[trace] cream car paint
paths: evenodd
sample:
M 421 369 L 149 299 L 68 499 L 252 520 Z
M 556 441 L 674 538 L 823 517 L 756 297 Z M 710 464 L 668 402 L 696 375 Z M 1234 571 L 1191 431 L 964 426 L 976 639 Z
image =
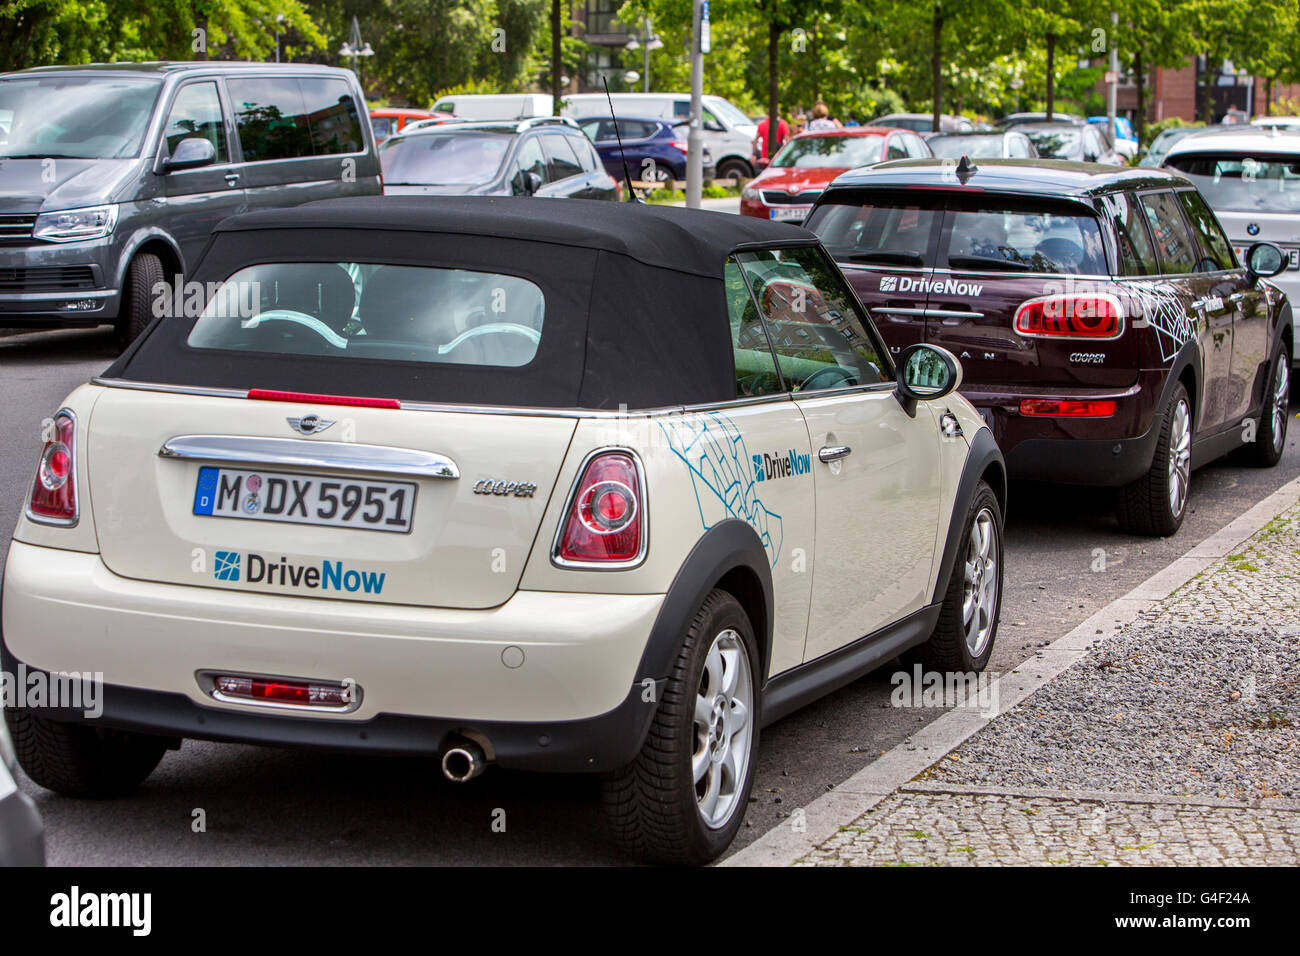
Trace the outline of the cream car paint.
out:
M 91 385 L 68 398 L 79 420 L 77 471 L 81 519 L 75 528 L 52 528 L 21 519 L 8 557 L 2 625 L 11 650 L 32 667 L 103 672 L 108 683 L 181 693 L 206 706 L 257 712 L 259 705 L 212 701 L 199 686 L 197 672 L 213 669 L 359 683 L 363 704 L 349 715 L 301 713 L 303 717 L 363 720 L 379 712 L 521 721 L 580 719 L 606 712 L 625 699 L 665 592 L 694 544 L 718 521 L 739 517 L 757 528 L 770 554 L 776 605 L 770 677 L 850 642 L 925 605 L 934 589 L 955 486 L 965 462 L 966 440 L 939 438 L 939 413 L 951 410 L 969 436 L 984 424 L 955 392 L 907 416 L 890 389 L 877 386 L 641 415 L 509 415 L 425 409 L 338 409 L 338 418 L 354 417 L 357 441 L 432 449 L 458 460 L 460 480 L 422 479 L 417 507 L 420 520 L 437 522 L 438 533 L 397 535 L 189 515 L 197 464 L 158 458 L 157 449 L 167 438 L 189 433 L 292 434 L 284 418 L 321 411 L 311 406 Z M 589 452 L 605 446 L 635 450 L 647 473 L 649 549 L 640 567 L 620 571 L 561 568 L 551 561 L 552 543 L 578 469 Z M 289 587 L 235 589 L 191 568 L 193 549 L 220 547 L 314 556 L 343 555 L 356 564 L 370 562 L 395 576 L 382 600 L 302 595 Z M 534 499 L 474 497 L 474 479 L 516 474 L 540 484 Z M 752 456 L 807 455 L 807 471 L 757 481 Z M 817 448 L 830 441 L 859 444 L 837 467 L 817 461 Z M 508 668 L 501 656 L 512 645 L 524 651 L 523 666 Z M 504 571 L 492 572 L 492 549 L 506 551 Z M 92 553 L 98 524 L 104 555 Z

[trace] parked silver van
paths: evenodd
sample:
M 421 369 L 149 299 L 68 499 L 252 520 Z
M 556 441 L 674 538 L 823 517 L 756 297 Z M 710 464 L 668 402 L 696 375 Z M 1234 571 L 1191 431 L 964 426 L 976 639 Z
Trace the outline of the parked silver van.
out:
M 124 347 L 171 304 L 160 289 L 193 266 L 218 221 L 245 210 L 294 205 L 320 199 L 382 192 L 380 169 L 363 95 L 352 71 L 322 66 L 205 61 L 182 63 L 131 63 L 39 68 L 0 75 L 0 204 L 0 326 L 114 325 Z M 171 303 L 184 301 L 184 290 L 172 290 Z
M 717 178 L 750 178 L 755 174 L 751 161 L 757 127 L 744 113 L 723 97 L 707 95 L 703 97 L 702 127 L 704 142 L 715 160 Z M 690 95 L 667 93 L 614 93 L 611 97 L 615 111 L 620 115 L 663 118 L 677 122 L 687 122 L 690 115 Z M 611 105 L 604 93 L 566 95 L 562 105 L 562 114 L 578 119 L 598 115 L 607 116 Z

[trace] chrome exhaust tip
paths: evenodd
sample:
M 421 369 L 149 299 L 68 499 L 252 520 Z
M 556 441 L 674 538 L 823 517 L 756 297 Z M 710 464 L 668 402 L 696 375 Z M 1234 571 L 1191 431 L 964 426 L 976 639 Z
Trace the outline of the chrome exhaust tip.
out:
M 460 783 L 467 782 L 482 773 L 487 763 L 483 750 L 478 744 L 468 740 L 459 740 L 445 750 L 442 757 L 441 766 L 445 777 L 451 782 Z

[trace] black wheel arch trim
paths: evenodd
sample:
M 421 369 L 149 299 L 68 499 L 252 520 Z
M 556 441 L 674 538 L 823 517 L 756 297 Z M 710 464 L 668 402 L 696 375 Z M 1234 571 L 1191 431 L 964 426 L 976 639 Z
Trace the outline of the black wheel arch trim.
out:
M 993 490 L 1002 507 L 1004 522 L 1007 502 L 1007 473 L 1004 458 L 989 429 L 982 426 L 970 441 L 970 449 L 955 494 L 947 535 L 931 601 L 934 606 L 938 604 L 947 590 L 950 575 L 955 564 L 957 551 L 964 529 L 964 519 L 975 496 L 978 485 L 990 468 L 995 465 L 998 484 Z
M 761 656 L 760 671 L 765 676 L 771 657 L 774 600 L 771 569 L 766 550 L 754 529 L 740 519 L 727 519 L 711 527 L 696 543 L 678 571 L 666 594 L 648 640 L 637 673 L 639 682 L 666 679 L 693 618 L 709 593 L 730 575 L 740 572 L 747 580 L 757 581 L 757 593 L 733 594 L 749 613 Z

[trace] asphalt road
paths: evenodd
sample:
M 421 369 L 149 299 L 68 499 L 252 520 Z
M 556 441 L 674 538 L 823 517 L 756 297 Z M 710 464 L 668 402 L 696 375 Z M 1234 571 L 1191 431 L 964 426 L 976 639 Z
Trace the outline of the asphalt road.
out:
M 467 786 L 446 783 L 431 761 L 349 757 L 187 741 L 179 752 L 171 752 L 134 797 L 110 801 L 80 801 L 53 795 L 20 778 L 45 815 L 49 863 L 68 865 L 133 864 L 546 864 L 619 863 L 622 858 L 604 839 L 595 783 L 591 778 L 531 775 L 492 768 Z M 989 670 L 1001 674 L 1158 570 L 1300 472 L 1300 428 L 1293 427 L 1283 463 L 1267 472 L 1217 463 L 1194 473 L 1189 516 L 1176 538 L 1159 540 L 1130 537 L 1118 531 L 1104 494 L 1051 487 L 1013 486 L 1008 528 L 1003 621 Z M 888 666 L 766 729 L 763 733 L 755 795 L 736 847 L 744 845 L 933 719 L 940 711 L 892 708 Z M 115 356 L 109 331 L 51 331 L 0 337 L 0 531 L 6 539 L 16 520 L 38 449 L 40 420 L 56 411 L 65 393 L 103 369 Z M 193 831 L 196 810 L 203 810 L 206 832 Z M 1097 571 L 1097 548 L 1105 551 L 1104 570 Z

